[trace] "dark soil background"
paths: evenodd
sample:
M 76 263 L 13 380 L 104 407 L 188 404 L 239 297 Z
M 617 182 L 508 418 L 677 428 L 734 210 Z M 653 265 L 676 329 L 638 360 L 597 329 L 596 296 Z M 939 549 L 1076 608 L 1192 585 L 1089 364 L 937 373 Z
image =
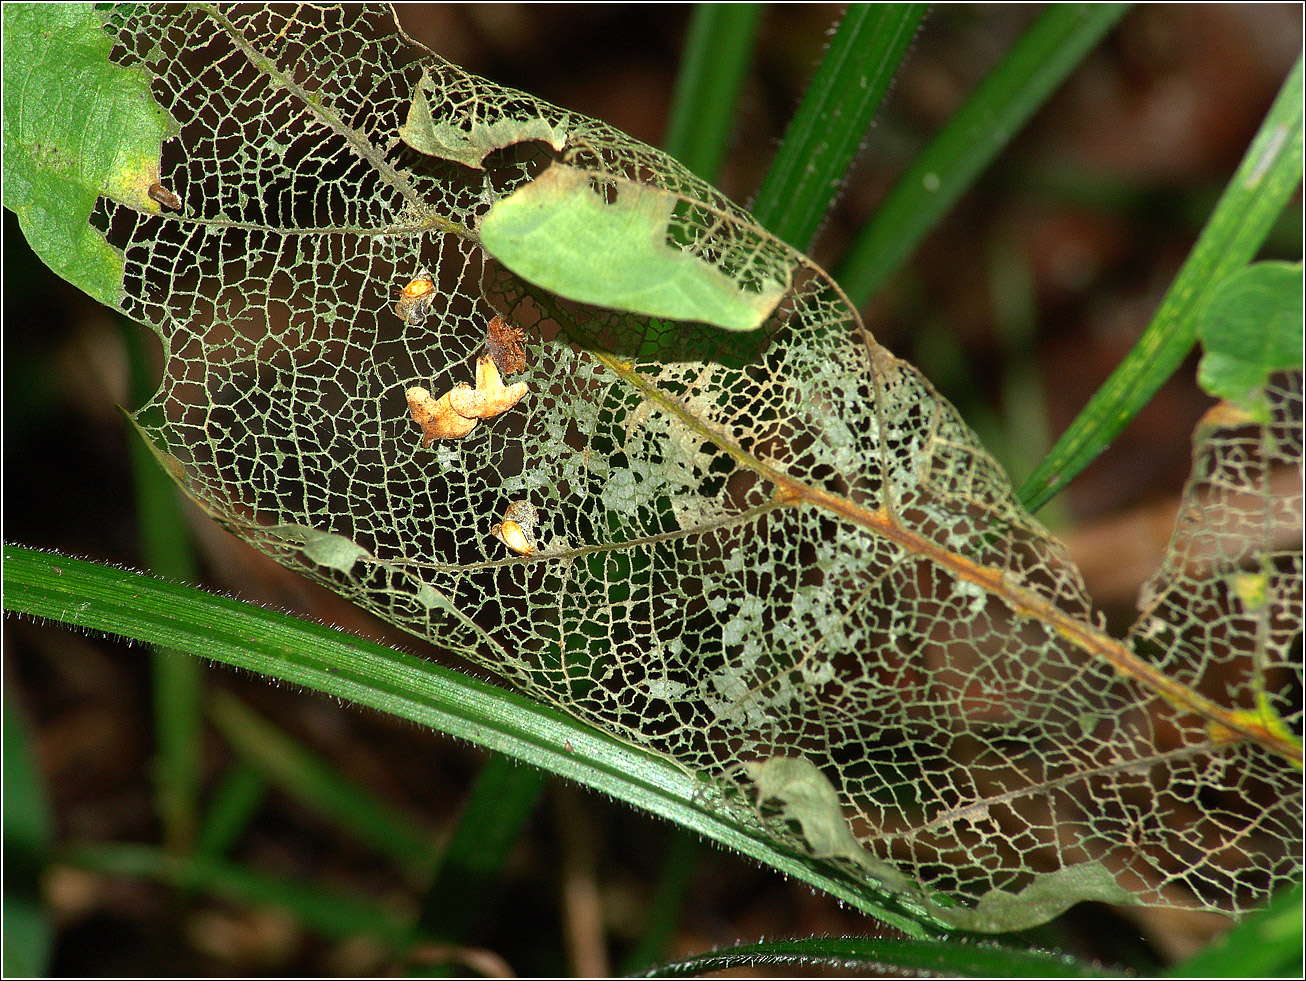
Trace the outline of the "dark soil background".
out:
M 864 313 L 881 343 L 920 365 L 1007 462 L 1017 483 L 1130 347 L 1154 311 L 1302 46 L 1301 6 L 1295 4 L 1147 5 L 1130 12 Z M 55 277 L 27 249 L 11 213 L 4 212 L 4 540 L 141 568 L 127 432 L 114 404 L 130 405 L 123 338 L 112 314 Z M 4 684 L 32 724 L 60 841 L 160 843 L 151 772 L 153 752 L 148 650 L 12 617 L 4 621 Z M 552 783 L 504 873 L 501 898 L 473 940 L 522 975 L 617 969 L 642 928 L 673 829 L 600 797 Z M 411 5 L 400 16 L 412 36 L 468 70 L 608 122 L 651 144 L 661 139 L 690 7 L 664 5 Z M 57 929 L 54 970 L 59 975 L 371 974 L 406 971 L 368 943 L 325 941 L 275 911 L 242 907 L 148 883 L 55 867 L 44 884 Z M 1136 589 L 1158 560 L 1188 466 L 1192 426 L 1210 402 L 1194 385 L 1194 362 L 1186 366 L 1121 437 L 1043 516 L 1073 547 L 1100 602 L 1115 622 L 1128 622 Z M 216 666 L 208 683 L 234 694 L 373 793 L 443 835 L 451 828 L 484 754 L 440 734 Z M 872 131 L 850 182 L 814 249 L 817 260 L 831 267 L 900 171 L 1038 12 L 1028 6 L 941 6 L 931 13 Z M 738 941 L 806 935 L 894 935 L 829 898 L 702 844 L 670 953 L 679 957 Z M 840 8 L 825 5 L 782 5 L 766 12 L 722 188 L 744 204 L 759 184 Z M 395 867 L 280 793 L 271 793 L 232 856 L 268 872 L 349 889 L 408 910 L 421 900 Z M 206 587 L 341 626 L 438 660 L 442 654 L 368 617 L 258 555 L 195 513 L 191 525 Z M 1149 970 L 1199 949 L 1228 924 L 1221 916 L 1118 910 L 1085 905 L 1036 938 L 1082 956 Z M 604 935 L 601 944 L 563 941 L 575 883 L 589 884 Z M 1266 257 L 1301 258 L 1300 202 L 1276 229 Z M 204 766 L 208 790 L 231 761 L 231 751 L 210 731 Z

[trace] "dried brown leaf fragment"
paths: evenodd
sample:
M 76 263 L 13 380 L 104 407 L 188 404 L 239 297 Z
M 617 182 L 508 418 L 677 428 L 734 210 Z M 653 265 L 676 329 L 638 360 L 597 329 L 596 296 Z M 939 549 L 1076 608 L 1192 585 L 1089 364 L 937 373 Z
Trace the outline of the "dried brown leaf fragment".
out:
M 525 382 L 505 386 L 493 359 L 483 355 L 477 362 L 475 390 L 462 385 L 450 393 L 452 407 L 467 418 L 488 419 L 498 415 L 514 407 L 529 390 Z
M 465 437 L 474 429 L 479 420 L 459 414 L 451 405 L 453 393 L 464 390 L 471 392 L 469 387 L 464 382 L 437 400 L 424 388 L 414 387 L 407 389 L 406 396 L 410 412 L 413 418 L 423 429 L 422 447 L 429 447 L 436 439 L 455 439 Z
M 428 448 L 435 439 L 457 439 L 467 436 L 480 420 L 490 419 L 514 407 L 529 391 L 525 382 L 505 386 L 493 361 L 489 356 L 482 356 L 477 363 L 475 388 L 461 382 L 436 401 L 425 388 L 415 387 L 406 390 L 406 396 L 413 419 L 423 427 L 423 446 Z
M 523 370 L 527 364 L 524 345 L 525 335 L 521 328 L 496 315 L 488 322 L 486 349 L 501 374 L 507 375 Z

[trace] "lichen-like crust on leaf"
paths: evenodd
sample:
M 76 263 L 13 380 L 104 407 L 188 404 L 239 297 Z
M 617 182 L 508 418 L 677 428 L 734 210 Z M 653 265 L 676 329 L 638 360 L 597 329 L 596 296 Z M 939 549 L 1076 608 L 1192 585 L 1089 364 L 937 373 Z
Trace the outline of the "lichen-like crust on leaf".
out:
M 1106 634 L 1062 548 L 1013 501 L 1006 476 L 917 372 L 874 343 L 828 276 L 768 238 L 748 215 L 666 156 L 607 127 L 474 77 L 410 44 L 383 9 L 300 5 L 221 8 L 126 6 L 108 14 L 119 64 L 150 69 L 155 97 L 183 128 L 161 178 L 187 205 L 164 215 L 105 203 L 111 238 L 126 253 L 128 309 L 161 336 L 169 358 L 162 390 L 138 415 L 190 492 L 237 534 L 379 615 L 472 660 L 539 698 L 672 759 L 701 778 L 725 813 L 881 897 L 891 894 L 922 913 L 948 905 L 986 930 L 1027 924 L 1087 896 L 1245 910 L 1295 874 L 1300 845 L 1298 658 L 1300 557 L 1264 549 L 1264 537 L 1301 509 L 1272 496 L 1270 470 L 1300 462 L 1300 388 L 1281 388 L 1274 424 L 1247 437 L 1218 436 L 1200 477 L 1241 520 L 1212 539 L 1182 538 L 1138 628 L 1124 641 Z M 486 255 L 476 233 L 487 211 L 558 163 L 603 180 L 648 186 L 674 204 L 667 242 L 728 272 L 743 291 L 761 292 L 780 254 L 792 272 L 787 293 L 756 332 L 581 305 L 517 278 Z M 424 440 L 405 399 L 410 388 L 444 394 L 470 379 L 493 314 L 523 329 L 525 398 L 456 439 Z M 413 149 L 399 138 L 419 88 L 434 119 L 460 133 L 497 133 L 500 119 L 526 132 L 566 131 L 566 145 L 515 141 L 478 161 L 483 169 Z M 397 292 L 425 269 L 439 293 L 422 318 L 395 315 Z M 530 548 L 511 547 L 508 507 L 531 506 Z

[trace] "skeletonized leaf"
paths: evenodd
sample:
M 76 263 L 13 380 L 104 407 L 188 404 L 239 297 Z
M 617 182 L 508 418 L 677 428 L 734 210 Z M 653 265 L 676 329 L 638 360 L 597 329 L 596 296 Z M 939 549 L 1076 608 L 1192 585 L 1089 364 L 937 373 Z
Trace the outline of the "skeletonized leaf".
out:
M 125 65 L 156 74 L 155 95 L 183 126 L 177 163 L 165 177 L 188 203 L 182 219 L 107 204 L 112 242 L 125 251 L 128 309 L 158 332 L 169 355 L 163 388 L 139 416 L 188 491 L 238 535 L 380 615 L 496 672 L 528 693 L 673 760 L 703 780 L 704 802 L 863 888 L 951 926 L 997 931 L 1032 924 L 1085 897 L 1246 910 L 1294 872 L 1300 808 L 1299 746 L 1286 730 L 1279 695 L 1300 683 L 1300 663 L 1285 660 L 1284 585 L 1260 564 L 1238 569 L 1265 577 L 1265 634 L 1209 631 L 1215 608 L 1172 609 L 1185 631 L 1204 639 L 1153 661 L 1140 631 L 1122 641 L 1106 633 L 1063 549 L 1014 501 L 1005 475 L 919 373 L 875 344 L 829 276 L 766 235 L 745 213 L 664 155 L 607 127 L 474 77 L 411 45 L 381 9 L 298 5 L 275 9 L 122 7 L 108 14 Z M 582 175 L 556 205 L 573 240 L 583 208 L 604 207 L 656 235 L 659 258 L 728 276 L 739 295 L 787 287 L 755 332 L 725 331 L 700 315 L 592 295 L 568 299 L 558 281 L 481 242 L 486 223 L 547 186 L 548 174 Z M 524 329 L 525 399 L 425 448 L 404 396 L 419 386 L 436 397 L 471 385 L 491 315 Z M 419 107 L 475 150 L 419 152 L 399 138 Z M 418 317 L 395 314 L 398 289 L 426 275 L 439 295 Z M 1301 457 L 1288 410 L 1272 437 Z M 1229 689 L 1212 665 L 1231 666 L 1251 680 Z M 612 230 L 602 240 L 624 256 L 636 248 Z M 510 534 L 513 516 L 530 513 L 530 536 Z M 1275 510 L 1262 484 L 1246 493 Z

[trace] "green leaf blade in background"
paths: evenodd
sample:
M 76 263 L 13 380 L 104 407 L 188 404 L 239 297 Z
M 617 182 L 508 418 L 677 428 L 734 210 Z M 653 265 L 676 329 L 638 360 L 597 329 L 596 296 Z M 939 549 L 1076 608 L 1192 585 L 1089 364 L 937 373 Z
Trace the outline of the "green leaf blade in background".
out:
M 434 865 L 437 852 L 435 834 L 375 799 L 368 790 L 333 770 L 331 766 L 230 695 L 216 693 L 209 714 L 234 751 L 268 782 L 301 802 L 307 808 L 347 831 L 396 863 L 416 879 L 425 879 Z
M 1298 883 L 1279 892 L 1265 909 L 1249 914 L 1211 945 L 1192 957 L 1175 965 L 1165 972 L 1163 976 L 1176 978 L 1231 977 L 1263 978 L 1280 977 L 1294 978 L 1303 976 L 1303 886 Z
M 54 932 L 42 893 L 42 882 L 46 865 L 51 857 L 54 824 L 43 775 L 38 764 L 30 728 L 21 708 L 6 691 L 3 700 L 3 972 L 6 977 L 46 975 L 50 961 Z
M 698 176 L 715 183 L 737 116 L 738 97 L 749 66 L 758 25 L 764 9 L 761 3 L 695 3 L 691 16 L 672 103 L 663 148 Z
M 750 210 L 758 223 L 800 251 L 807 251 L 828 211 L 925 14 L 927 4 L 849 4 L 807 92 L 794 117 Z
M 1017 492 L 1027 508 L 1034 513 L 1059 492 L 1112 442 L 1185 359 L 1196 343 L 1199 317 L 1214 287 L 1254 258 L 1302 178 L 1303 148 L 1303 62 L 1299 56 L 1252 143 L 1185 262 L 1142 335 Z
M 4 5 L 3 97 L 4 205 L 16 212 L 30 245 L 55 272 L 106 305 L 117 308 L 123 299 L 123 258 L 88 221 L 99 197 L 104 196 L 147 212 L 159 213 L 159 205 L 149 197 L 149 189 L 158 179 L 162 142 L 180 130 L 152 99 L 147 73 L 120 68 L 109 63 L 112 42 L 91 4 L 11 4 Z
M 510 853 L 530 815 L 536 809 L 547 775 L 534 767 L 524 766 L 500 753 L 494 753 L 482 767 L 453 832 L 440 856 L 437 872 L 426 893 L 418 924 L 425 933 L 454 941 L 466 940 L 472 927 L 488 916 L 501 896 L 500 875 Z
M 290 913 L 301 923 L 329 938 L 375 937 L 392 947 L 400 947 L 414 939 L 408 918 L 364 897 L 314 884 L 310 886 L 287 877 L 264 874 L 245 865 L 203 855 L 177 857 L 153 847 L 130 844 L 76 844 L 58 853 L 59 862 L 115 878 L 142 879 L 160 882 L 178 890 L 202 892 L 236 904 L 259 907 L 269 906 Z
M 1227 400 L 1247 412 L 1253 421 L 1268 423 L 1271 414 L 1265 389 L 1268 380 L 1273 373 L 1303 368 L 1303 264 L 1262 261 L 1235 272 L 1215 288 L 1199 318 L 1198 330 L 1205 352 L 1198 371 L 1198 381 L 1209 394 Z
M 856 306 L 862 306 L 913 253 L 918 244 L 1078 64 L 1129 9 L 1130 4 L 1106 3 L 1098 4 L 1051 4 L 1010 50 L 918 156 L 880 204 L 833 274 Z

